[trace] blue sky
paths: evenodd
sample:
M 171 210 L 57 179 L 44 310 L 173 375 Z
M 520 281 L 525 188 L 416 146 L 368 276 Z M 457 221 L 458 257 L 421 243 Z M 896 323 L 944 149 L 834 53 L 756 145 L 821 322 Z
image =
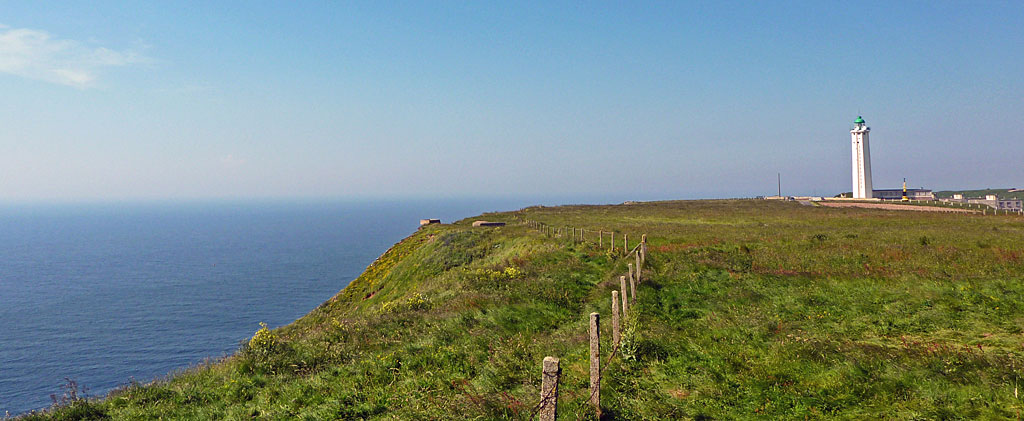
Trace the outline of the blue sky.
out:
M 0 201 L 204 200 L 209 199 L 320 199 L 423 196 L 550 196 L 643 199 L 750 196 L 775 192 L 776 173 L 782 172 L 784 193 L 828 195 L 850 190 L 849 125 L 859 112 L 870 124 L 875 186 L 896 188 L 905 176 L 912 186 L 945 189 L 1024 186 L 1024 79 L 1024 2 L 671 2 L 623 3 L 369 2 L 179 2 L 0 3 Z

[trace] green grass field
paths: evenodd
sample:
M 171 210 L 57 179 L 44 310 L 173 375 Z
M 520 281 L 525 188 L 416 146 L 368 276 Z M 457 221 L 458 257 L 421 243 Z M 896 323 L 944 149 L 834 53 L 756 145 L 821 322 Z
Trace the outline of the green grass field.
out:
M 607 366 L 602 391 L 602 408 L 607 419 L 943 419 L 1018 418 L 1022 404 L 1024 353 L 1024 217 L 823 208 L 776 201 L 719 200 L 643 203 L 633 205 L 542 207 L 484 215 L 484 219 L 509 222 L 502 228 L 471 228 L 468 221 L 422 229 L 393 247 L 342 292 L 288 327 L 259 333 L 233 357 L 179 372 L 152 384 L 130 384 L 99 400 L 75 400 L 27 419 L 529 419 L 539 399 L 542 359 L 549 355 L 562 358 L 560 419 L 589 419 L 587 315 L 594 310 L 610 321 L 610 295 L 629 260 L 597 244 L 597 230 L 614 231 L 619 252 L 626 233 L 632 248 L 643 233 L 648 235 L 649 255 L 621 354 Z M 587 229 L 586 243 L 550 237 L 521 223 L 527 220 Z M 604 322 L 602 350 L 609 350 L 610 326 Z

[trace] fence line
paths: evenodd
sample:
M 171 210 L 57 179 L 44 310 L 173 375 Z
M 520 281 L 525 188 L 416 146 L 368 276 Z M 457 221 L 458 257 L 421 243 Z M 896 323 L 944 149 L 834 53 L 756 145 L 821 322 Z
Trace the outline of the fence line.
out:
M 589 395 L 586 402 L 600 419 L 601 415 L 600 392 L 602 375 L 608 364 L 618 355 L 622 339 L 623 325 L 628 317 L 638 317 L 629 310 L 631 303 L 635 306 L 637 284 L 640 284 L 647 251 L 647 235 L 643 234 L 639 243 L 632 250 L 628 246 L 628 234 L 623 233 L 623 257 L 629 260 L 635 259 L 635 262 L 627 262 L 629 286 L 627 291 L 627 275 L 619 275 L 619 290 L 612 290 L 611 323 L 612 336 L 611 341 L 612 348 L 604 364 L 600 361 L 600 313 L 590 313 L 588 330 L 590 338 L 590 370 Z M 554 420 L 557 415 L 558 385 L 560 371 L 558 358 L 549 356 L 544 358 L 542 372 L 541 400 L 534 408 L 531 418 L 535 416 L 542 420 Z M 572 232 L 571 243 L 586 243 L 585 228 L 568 226 L 555 229 L 541 222 L 527 220 L 525 224 L 549 237 L 559 238 L 559 233 L 564 233 L 566 238 Z M 604 249 L 604 230 L 598 230 L 598 238 L 596 244 L 600 250 Z M 610 231 L 610 254 L 615 255 L 615 231 Z M 586 412 L 580 412 L 578 419 Z

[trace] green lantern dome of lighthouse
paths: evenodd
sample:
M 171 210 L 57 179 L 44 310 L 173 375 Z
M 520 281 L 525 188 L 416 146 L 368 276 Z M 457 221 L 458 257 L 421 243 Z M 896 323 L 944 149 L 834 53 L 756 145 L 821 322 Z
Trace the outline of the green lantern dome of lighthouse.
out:
M 861 116 L 858 116 L 854 121 L 855 124 L 864 124 L 865 122 Z

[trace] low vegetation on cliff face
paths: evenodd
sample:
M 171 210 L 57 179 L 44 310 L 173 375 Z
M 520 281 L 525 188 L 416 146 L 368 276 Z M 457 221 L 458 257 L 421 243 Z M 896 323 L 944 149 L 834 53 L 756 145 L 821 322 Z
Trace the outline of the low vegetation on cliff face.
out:
M 730 200 L 645 203 L 613 206 L 538 207 L 483 216 L 510 225 L 498 228 L 472 228 L 467 221 L 421 229 L 386 252 L 346 289 L 291 325 L 275 330 L 261 330 L 232 357 L 179 372 L 151 384 L 129 384 L 101 400 L 73 399 L 31 419 L 283 419 L 530 419 L 539 400 L 541 359 L 549 355 L 562 358 L 560 419 L 589 419 L 587 313 L 610 314 L 610 293 L 628 268 L 621 254 L 623 233 L 634 247 L 641 234 L 648 234 L 649 254 L 625 348 L 606 368 L 602 392 L 603 415 L 611 419 L 863 418 L 962 419 L 1018 417 L 1022 403 L 1019 394 L 1024 356 L 1024 218 L 808 207 L 784 202 Z M 549 236 L 522 221 L 585 228 L 584 243 Z M 607 235 L 599 247 L 596 231 L 616 231 L 617 252 L 610 252 Z

